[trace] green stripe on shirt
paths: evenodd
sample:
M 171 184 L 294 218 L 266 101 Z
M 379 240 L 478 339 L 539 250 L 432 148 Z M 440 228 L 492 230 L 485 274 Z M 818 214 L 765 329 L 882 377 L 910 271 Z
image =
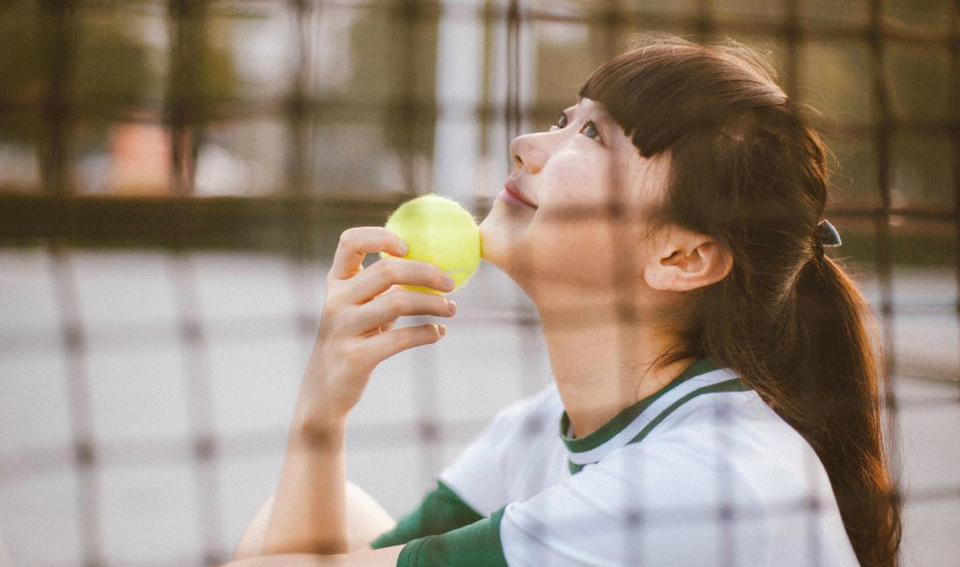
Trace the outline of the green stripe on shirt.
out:
M 738 378 L 703 387 L 693 391 L 682 397 L 669 406 L 641 430 L 628 444 L 630 444 L 642 441 L 654 428 L 667 417 L 686 402 L 698 396 L 710 393 L 733 392 L 738 392 L 747 391 L 752 389 Z
M 627 445 L 639 442 L 648 436 L 655 427 L 681 406 L 692 399 L 704 394 L 728 392 L 738 392 L 747 391 L 752 389 L 739 378 L 734 378 L 726 381 L 702 387 L 691 392 L 676 400 L 648 423 L 638 434 L 628 441 Z M 568 460 L 568 467 L 572 475 L 576 474 L 583 470 L 590 463 L 580 464 Z
M 580 453 L 594 449 L 606 443 L 636 419 L 643 411 L 657 400 L 681 384 L 691 379 L 720 368 L 718 364 L 708 357 L 694 362 L 663 388 L 628 407 L 598 429 L 585 437 L 581 438 L 567 437 L 570 425 L 569 417 L 564 410 L 560 423 L 560 436 L 570 453 Z

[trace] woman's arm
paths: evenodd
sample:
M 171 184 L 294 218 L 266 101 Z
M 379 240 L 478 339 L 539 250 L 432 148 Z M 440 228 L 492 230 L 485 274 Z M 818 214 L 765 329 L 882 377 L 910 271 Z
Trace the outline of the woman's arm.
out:
M 261 505 L 256 512 L 245 529 L 234 551 L 233 559 L 237 560 L 257 556 L 262 554 L 264 537 L 267 525 L 269 521 L 275 499 L 275 495 L 271 494 Z
M 293 419 L 289 433 L 285 457 L 273 507 L 264 537 L 263 554 L 298 553 L 334 554 L 347 552 L 348 540 L 346 524 L 345 489 L 345 417 L 326 421 L 314 421 L 298 416 Z
M 346 515 L 349 552 L 368 549 L 372 541 L 381 535 L 391 530 L 396 526 L 396 522 L 390 515 L 377 501 L 358 485 L 348 481 L 346 485 Z M 262 555 L 266 528 L 272 513 L 275 495 L 270 495 L 263 502 L 244 531 L 235 549 L 234 556 L 235 560 Z
M 361 264 L 366 254 L 384 251 L 396 256 L 406 255 L 404 243 L 391 231 L 378 227 L 362 227 L 344 231 L 325 283 L 327 287 L 319 331 L 298 395 L 290 430 L 279 484 L 265 533 L 262 554 L 314 553 L 336 554 L 348 551 L 345 484 L 345 432 L 348 413 L 358 402 L 374 368 L 383 360 L 409 348 L 436 342 L 443 336 L 443 328 L 435 323 L 391 329 L 397 318 L 404 315 L 452 316 L 455 310 L 444 297 L 401 289 L 399 285 L 420 285 L 451 292 L 454 283 L 440 269 L 427 263 L 397 258 L 384 258 L 365 270 Z
M 392 547 L 374 550 L 363 550 L 341 555 L 329 555 L 325 556 L 306 554 L 266 555 L 237 560 L 226 564 L 221 567 L 394 567 L 397 562 L 402 546 Z

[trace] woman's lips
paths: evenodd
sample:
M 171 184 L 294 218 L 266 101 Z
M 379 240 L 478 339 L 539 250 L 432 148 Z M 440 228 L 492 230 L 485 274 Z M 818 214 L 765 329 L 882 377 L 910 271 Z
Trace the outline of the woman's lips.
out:
M 538 208 L 526 199 L 518 190 L 512 180 L 508 180 L 504 186 L 504 190 L 499 193 L 498 196 L 507 202 L 517 204 L 534 209 Z

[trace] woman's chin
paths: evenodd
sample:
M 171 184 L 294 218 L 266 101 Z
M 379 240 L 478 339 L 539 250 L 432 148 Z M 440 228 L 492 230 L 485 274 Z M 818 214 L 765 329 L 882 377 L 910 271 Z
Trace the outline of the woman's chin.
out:
M 520 214 L 515 207 L 498 198 L 493 201 L 491 208 L 480 224 L 481 236 L 490 238 L 491 240 L 495 237 L 508 244 L 520 241 L 534 219 L 534 215 L 526 214 Z
M 479 224 L 481 244 L 481 259 L 493 265 L 498 265 L 499 251 L 501 247 L 500 238 L 495 227 L 490 214 Z
M 496 217 L 496 212 L 492 211 L 479 225 L 481 241 L 481 258 L 488 263 L 493 265 L 510 274 L 510 261 L 517 253 L 517 246 L 521 239 L 521 232 L 511 225 Z

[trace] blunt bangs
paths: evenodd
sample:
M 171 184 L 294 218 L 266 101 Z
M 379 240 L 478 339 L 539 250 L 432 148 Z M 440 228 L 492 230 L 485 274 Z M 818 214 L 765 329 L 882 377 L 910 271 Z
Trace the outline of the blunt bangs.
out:
M 579 96 L 602 103 L 643 156 L 648 158 L 668 150 L 690 134 L 713 131 L 753 110 L 786 104 L 786 96 L 771 77 L 771 70 L 758 58 L 740 58 L 738 53 L 700 46 L 674 38 L 670 43 L 660 42 L 635 48 L 612 59 L 594 71 L 580 89 Z

